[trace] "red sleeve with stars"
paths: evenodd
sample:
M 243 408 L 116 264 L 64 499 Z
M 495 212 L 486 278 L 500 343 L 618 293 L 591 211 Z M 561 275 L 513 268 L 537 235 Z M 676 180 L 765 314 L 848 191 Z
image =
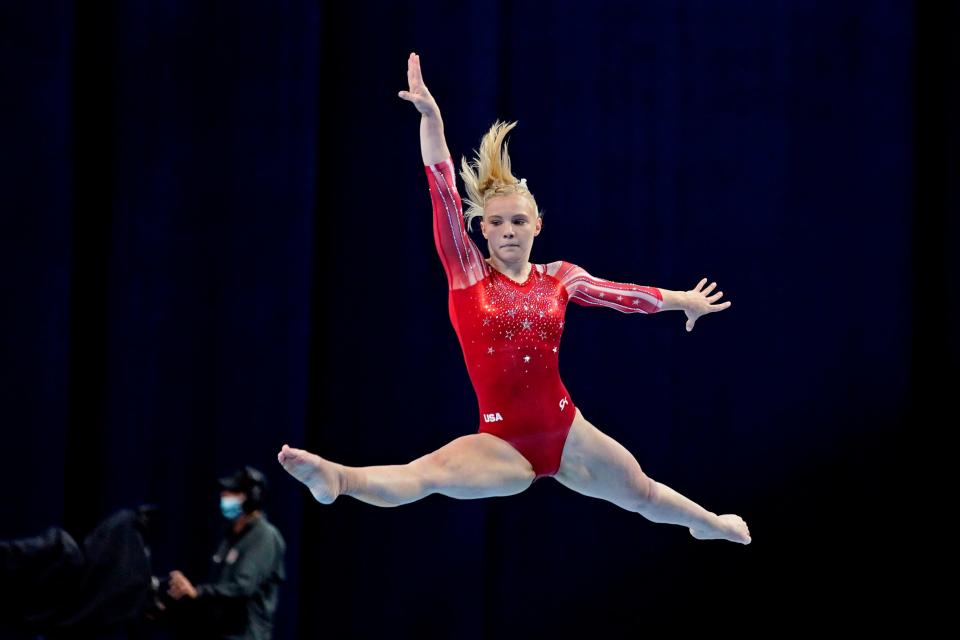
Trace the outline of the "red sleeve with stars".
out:
M 641 313 L 650 314 L 659 311 L 663 302 L 662 294 L 658 288 L 646 286 L 608 281 L 592 276 L 579 266 L 563 261 L 555 276 L 565 288 L 570 301 L 582 306 L 604 306 L 626 313 Z
M 424 166 L 428 178 L 433 210 L 433 225 L 435 244 L 447 275 L 449 289 L 466 288 L 485 277 L 486 273 L 482 255 L 465 230 L 461 200 L 456 188 L 453 163 L 451 157 L 440 163 Z

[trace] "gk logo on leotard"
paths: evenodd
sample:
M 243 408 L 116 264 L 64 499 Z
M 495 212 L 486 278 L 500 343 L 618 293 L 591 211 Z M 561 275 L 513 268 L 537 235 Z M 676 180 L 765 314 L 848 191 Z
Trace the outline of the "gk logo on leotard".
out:
M 490 422 L 503 421 L 502 415 L 498 412 L 496 413 L 489 413 L 483 414 L 485 422 L 490 423 Z
M 565 406 L 569 404 L 568 400 L 565 396 L 559 403 L 560 411 L 564 410 Z

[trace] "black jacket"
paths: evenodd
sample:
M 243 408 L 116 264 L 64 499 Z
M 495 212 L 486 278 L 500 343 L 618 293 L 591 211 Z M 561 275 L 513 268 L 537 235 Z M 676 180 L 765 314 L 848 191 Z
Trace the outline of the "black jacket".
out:
M 122 510 L 105 519 L 84 539 L 82 547 L 65 531 L 55 527 L 34 538 L 0 542 L 0 624 L 52 635 L 81 634 L 93 635 L 121 627 L 139 619 L 151 600 L 151 573 L 148 553 L 137 514 L 131 510 Z

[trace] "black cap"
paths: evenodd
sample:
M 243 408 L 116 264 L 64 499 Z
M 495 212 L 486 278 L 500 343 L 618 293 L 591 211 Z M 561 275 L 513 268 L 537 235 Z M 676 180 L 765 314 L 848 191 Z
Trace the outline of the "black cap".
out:
M 241 492 L 251 495 L 253 488 L 265 489 L 267 483 L 263 474 L 253 467 L 247 466 L 229 476 L 218 479 L 218 483 L 221 488 L 228 491 Z

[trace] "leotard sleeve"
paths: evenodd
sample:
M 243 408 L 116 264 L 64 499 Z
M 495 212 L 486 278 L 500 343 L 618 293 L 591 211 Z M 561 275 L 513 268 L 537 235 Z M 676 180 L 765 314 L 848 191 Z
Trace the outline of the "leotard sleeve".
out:
M 485 277 L 486 273 L 483 257 L 465 229 L 460 195 L 457 190 L 452 159 L 448 158 L 441 163 L 424 166 L 428 178 L 433 210 L 433 228 L 436 247 L 447 276 L 449 289 L 466 288 Z
M 579 266 L 566 262 L 561 262 L 554 275 L 565 288 L 570 301 L 582 306 L 594 307 L 599 306 L 608 307 L 624 313 L 641 313 L 650 314 L 659 311 L 663 303 L 663 298 L 659 288 L 609 281 L 592 276 Z

